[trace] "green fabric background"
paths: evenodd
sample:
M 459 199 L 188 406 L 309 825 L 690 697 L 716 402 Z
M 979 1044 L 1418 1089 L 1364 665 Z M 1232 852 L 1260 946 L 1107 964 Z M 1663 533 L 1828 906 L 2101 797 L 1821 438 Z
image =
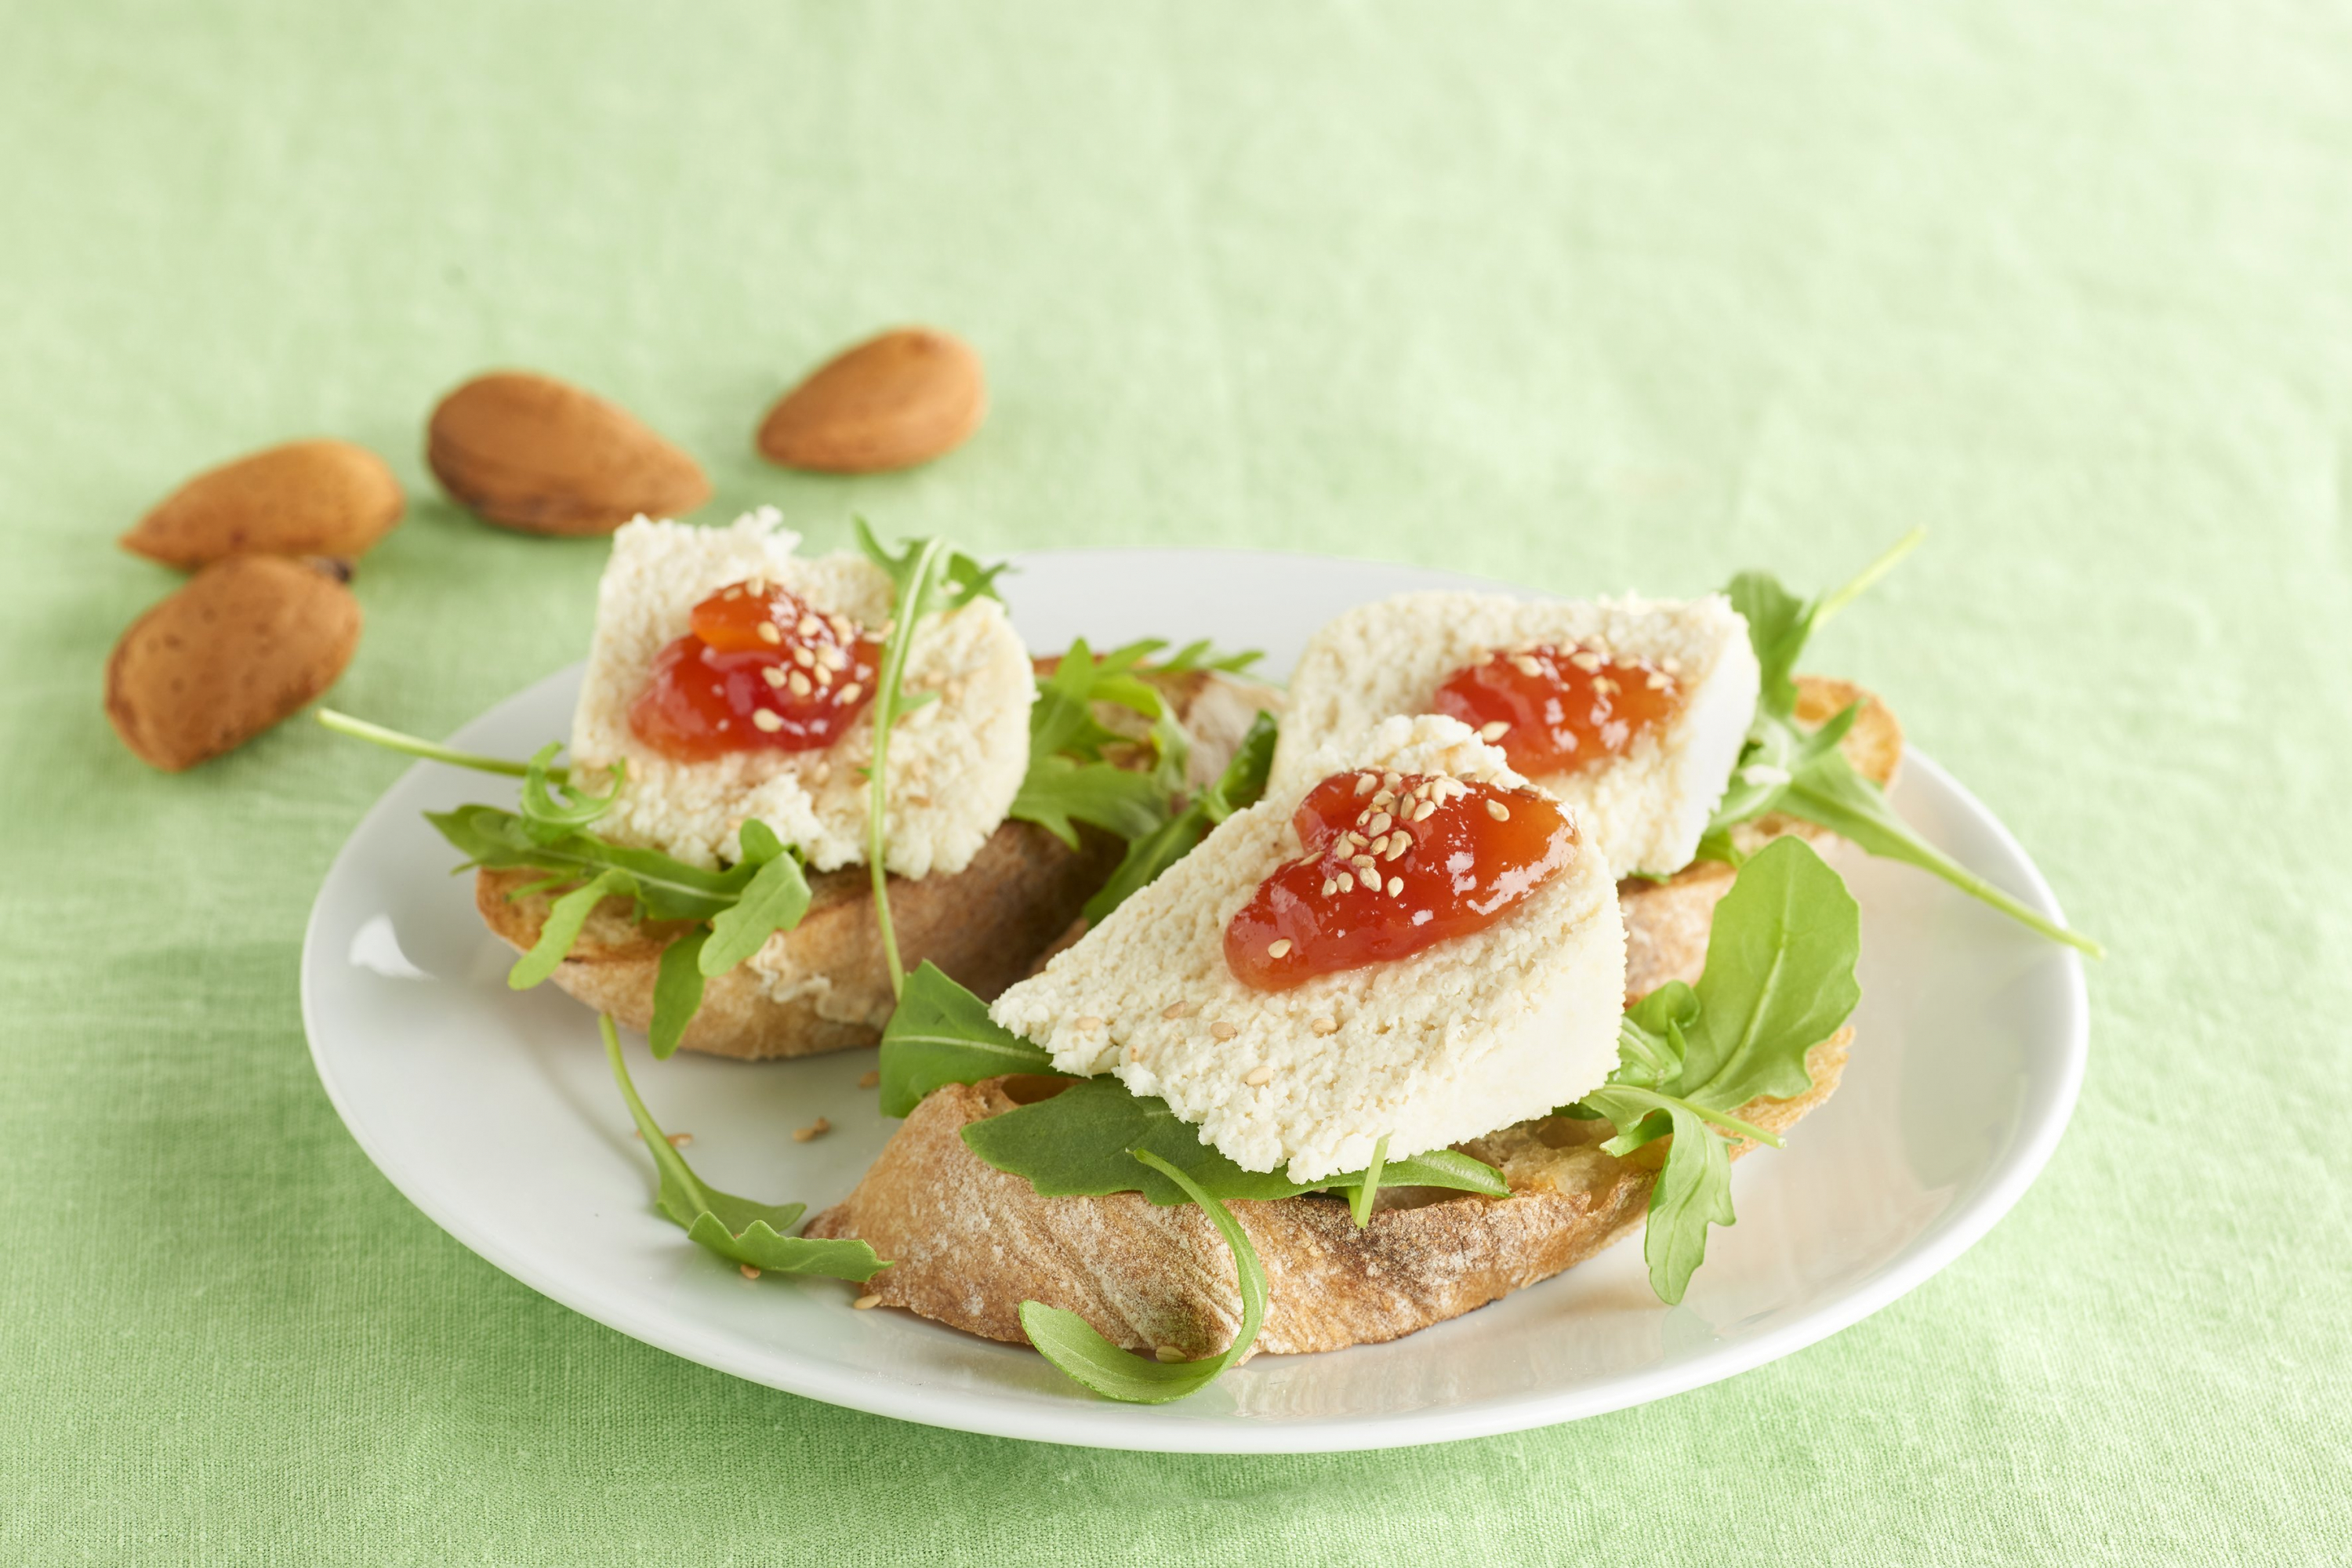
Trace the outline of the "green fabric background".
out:
M 0 52 L 0 1558 L 12 1563 L 1567 1562 L 2315 1563 L 2352 1558 L 2352 1176 L 2344 767 L 2352 758 L 2352 16 L 2312 5 L 1651 3 L 938 5 L 706 0 L 692 5 L 12 6 Z M 771 500 L 827 547 L 856 508 L 890 533 L 946 530 L 983 548 L 1148 542 L 1278 545 L 1433 563 L 1574 591 L 1699 589 L 1751 563 L 1822 584 L 1924 521 L 1931 545 L 1822 639 L 1815 663 L 1864 679 L 2017 830 L 2110 959 L 2094 971 L 2095 1058 L 2074 1128 L 2040 1184 L 1994 1235 L 1915 1295 L 1828 1342 L 1720 1386 L 1575 1426 L 1418 1452 L 1292 1458 L 1166 1458 L 982 1440 L 830 1409 L 677 1362 L 542 1300 L 445 1237 L 372 1170 L 314 1081 L 296 1011 L 301 922 L 331 854 L 400 764 L 299 723 L 177 779 L 134 763 L 100 718 L 100 666 L 119 629 L 174 581 L 110 540 L 190 470 L 297 434 L 338 433 L 385 452 L 414 492 L 410 517 L 358 579 L 369 628 L 340 703 L 433 734 L 583 652 L 601 549 L 493 532 L 437 500 L 419 458 L 423 415 L 454 381 L 495 364 L 540 366 L 618 397 L 703 458 L 719 489 L 704 519 Z M 915 475 L 840 483 L 766 469 L 748 437 L 767 399 L 832 347 L 908 319 L 963 331 L 988 358 L 995 408 L 971 447 Z

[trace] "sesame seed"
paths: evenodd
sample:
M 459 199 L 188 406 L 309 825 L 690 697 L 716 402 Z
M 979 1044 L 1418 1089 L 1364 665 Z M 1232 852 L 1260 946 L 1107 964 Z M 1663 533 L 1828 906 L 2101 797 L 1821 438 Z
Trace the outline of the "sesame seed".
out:
M 728 588 L 722 595 L 722 599 L 729 601 L 740 600 L 743 595 L 743 588 L 739 585 Z
M 764 681 L 772 688 L 782 688 L 785 683 L 785 673 L 781 667 L 773 666 L 762 667 L 761 675 Z
M 1400 858 L 1414 842 L 1408 834 L 1400 831 L 1391 837 L 1388 850 L 1384 858 L 1391 861 Z
M 1416 823 L 1424 821 L 1433 815 L 1437 808 L 1434 801 L 1423 801 L 1412 813 L 1412 820 Z
M 1672 684 L 1668 678 L 1662 673 L 1651 672 L 1646 677 L 1645 682 L 1648 689 L 1654 690 L 1664 690 L 1668 689 Z
M 849 665 L 847 656 L 836 647 L 826 645 L 817 650 L 818 660 L 825 668 L 837 672 Z
M 1486 803 L 1486 808 L 1489 816 L 1496 821 L 1507 820 L 1510 816 L 1507 806 L 1499 800 L 1489 799 Z
M 761 1278 L 761 1270 L 758 1268 L 749 1264 L 739 1264 L 739 1272 L 747 1279 L 756 1280 Z
M 1391 876 L 1386 885 L 1386 891 L 1391 898 L 1401 896 L 1403 889 L 1403 884 L 1401 877 Z
M 880 1077 L 878 1070 L 870 1069 L 859 1077 L 857 1085 L 860 1089 L 870 1089 L 878 1087 Z
M 780 645 L 782 641 L 782 631 L 771 622 L 762 621 L 757 627 L 757 634 L 761 640 L 771 644 Z
M 798 623 L 795 629 L 798 635 L 804 638 L 815 637 L 824 627 L 823 623 L 814 613 L 804 614 Z
M 1507 721 L 1494 721 L 1482 725 L 1479 731 L 1481 739 L 1489 742 L 1498 741 L 1507 732 L 1511 726 Z
M 1525 653 L 1513 657 L 1511 661 L 1515 668 L 1524 676 L 1531 678 L 1539 678 L 1543 672 L 1541 667 L 1534 658 Z
M 1660 667 L 1670 675 L 1679 674 L 1682 667 L 1679 658 L 1671 655 L 1660 658 Z
M 841 688 L 835 700 L 837 704 L 846 705 L 856 702 L 861 694 L 861 687 L 858 682 L 853 681 Z
M 1382 775 L 1381 784 L 1387 789 L 1392 792 L 1402 785 L 1402 774 L 1391 770 Z
M 1385 834 L 1371 841 L 1368 847 L 1367 853 L 1376 858 L 1381 856 L 1387 849 L 1389 843 L 1389 836 Z
M 833 671 L 820 663 L 814 670 L 814 680 L 819 688 L 829 688 L 833 683 Z
M 1370 821 L 1371 814 L 1370 809 L 1360 813 L 1355 821 L 1355 826 L 1359 828 L 1364 827 Z M 1345 836 L 1351 839 L 1358 837 L 1355 833 Z
M 1074 1027 L 1083 1031 L 1091 1031 L 1104 1026 L 1104 1020 L 1098 1016 L 1089 1015 L 1080 1016 L 1074 1021 Z
M 877 1293 L 868 1293 L 857 1297 L 851 1304 L 854 1310 L 867 1310 L 880 1305 L 882 1298 Z
M 1318 1017 L 1310 1022 L 1310 1030 L 1318 1037 L 1327 1037 L 1336 1032 L 1339 1026 L 1337 1020 L 1328 1017 Z
M 756 576 L 744 584 L 745 590 L 751 596 L 757 597 L 766 596 L 769 585 L 764 578 Z
M 1349 864 L 1360 869 L 1370 866 L 1374 864 L 1373 857 L 1368 853 L 1360 853 L 1350 858 Z
M 803 697 L 810 695 L 814 687 L 806 675 L 798 670 L 794 670 L 788 676 L 788 687 L 793 695 Z
M 1342 842 L 1351 851 L 1362 851 L 1368 847 L 1369 841 L 1362 833 L 1350 832 L 1343 835 Z
M 689 1131 L 682 1131 L 665 1135 L 667 1141 L 673 1148 L 684 1148 L 691 1146 L 695 1139 L 695 1135 Z
M 1276 940 L 1268 945 L 1267 952 L 1269 957 L 1278 960 L 1284 958 L 1292 951 L 1293 943 L 1290 939 L 1285 938 Z
M 794 649 L 792 656 L 794 663 L 805 669 L 814 668 L 814 656 L 811 650 L 804 646 Z
M 1369 794 L 1377 786 L 1378 780 L 1370 773 L 1360 774 L 1356 782 L 1355 794 L 1360 796 Z
M 1238 1032 L 1237 1028 L 1232 1024 L 1221 1020 L 1211 1024 L 1210 1032 L 1214 1039 L 1221 1041 L 1229 1040 L 1236 1036 Z
M 1599 656 L 1590 651 L 1580 650 L 1570 655 L 1570 661 L 1575 668 L 1589 674 L 1595 672 L 1599 669 L 1601 661 Z
M 781 718 L 772 711 L 759 708 L 752 712 L 752 721 L 755 727 L 764 732 L 772 733 L 780 731 L 783 726 Z
M 1186 1001 L 1178 1001 L 1168 1005 L 1161 1013 L 1162 1018 L 1170 1020 L 1178 1019 L 1187 1016 L 1192 1009 L 1192 1005 Z
M 792 1135 L 796 1142 L 808 1142 L 831 1131 L 831 1124 L 827 1119 L 821 1116 L 811 1125 L 794 1130 Z
M 1396 797 L 1391 790 L 1382 789 L 1375 794 L 1371 800 L 1371 807 L 1376 812 L 1383 811 L 1394 805 Z
M 845 640 L 852 639 L 855 629 L 854 625 L 844 616 L 835 613 L 827 618 L 827 623 L 837 637 Z
M 1271 1081 L 1275 1075 L 1274 1069 L 1268 1065 L 1260 1065 L 1244 1075 L 1244 1082 L 1250 1087 L 1261 1087 Z
M 1376 814 L 1367 826 L 1367 831 L 1375 836 L 1383 836 L 1393 824 L 1393 819 L 1388 812 L 1382 811 Z
M 1320 891 L 1322 896 L 1328 898 L 1333 895 L 1337 891 L 1339 884 L 1335 879 L 1327 878 L 1322 884 Z
M 1608 695 L 1616 693 L 1620 689 L 1619 683 L 1611 678 L 1603 676 L 1595 676 L 1591 685 L 1596 694 Z
M 1188 1360 L 1182 1349 L 1173 1345 L 1160 1345 L 1154 1350 L 1155 1358 L 1160 1363 L 1171 1363 Z
M 1362 886 L 1368 890 L 1377 890 L 1381 885 L 1381 878 L 1376 870 L 1368 868 L 1359 869 L 1358 876 Z

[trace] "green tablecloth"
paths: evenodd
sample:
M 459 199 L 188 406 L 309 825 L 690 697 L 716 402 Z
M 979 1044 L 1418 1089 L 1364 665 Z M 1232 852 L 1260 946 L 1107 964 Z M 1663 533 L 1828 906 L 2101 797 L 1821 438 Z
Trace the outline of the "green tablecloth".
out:
M 2352 22 L 2315 7 L 2108 4 L 989 6 L 705 1 L 698 5 L 19 6 L 0 52 L 0 1558 L 12 1563 L 1563 1562 L 2314 1563 L 2352 1557 L 2352 1110 L 2343 769 L 2352 758 Z M 174 581 L 110 541 L 191 469 L 300 433 L 341 434 L 389 455 L 415 505 L 357 581 L 369 627 L 341 701 L 432 734 L 583 652 L 601 549 L 489 531 L 438 500 L 418 458 L 422 416 L 451 383 L 493 364 L 541 366 L 621 398 L 708 463 L 714 520 L 765 500 L 831 546 L 851 513 L 991 548 L 1139 542 L 1279 545 L 1433 563 L 1571 590 L 1697 590 L 1751 563 L 1820 584 L 1924 521 L 1932 544 L 1823 637 L 1815 662 L 1864 679 L 2017 830 L 2110 959 L 2094 971 L 2095 1059 L 2074 1125 L 2042 1182 L 1992 1237 L 1915 1295 L 1828 1342 L 1725 1384 L 1584 1424 L 1422 1452 L 1296 1458 L 1161 1458 L 982 1440 L 838 1411 L 703 1371 L 577 1318 L 490 1268 L 413 1211 L 344 1135 L 310 1069 L 295 1000 L 301 922 L 330 856 L 399 763 L 299 723 L 182 778 L 134 763 L 100 718 L 100 666 L 121 626 Z M 912 476 L 828 482 L 761 467 L 748 435 L 766 400 L 824 351 L 904 319 L 950 325 L 986 354 L 995 410 L 969 449 Z

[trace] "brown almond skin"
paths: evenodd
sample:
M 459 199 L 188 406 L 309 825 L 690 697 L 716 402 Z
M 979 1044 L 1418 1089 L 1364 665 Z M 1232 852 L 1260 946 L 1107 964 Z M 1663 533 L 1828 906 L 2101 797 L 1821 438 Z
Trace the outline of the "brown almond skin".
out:
M 345 441 L 322 438 L 293 442 L 262 450 L 198 474 L 164 499 L 119 541 L 126 550 L 189 572 L 232 555 L 249 553 L 356 558 L 382 539 L 401 520 L 405 498 L 389 467 L 375 453 Z
M 712 491 L 697 462 L 618 405 L 551 377 L 526 372 L 494 372 L 467 382 L 444 398 L 428 421 L 426 460 L 454 500 L 492 523 L 527 532 L 567 536 L 605 534 L 639 515 L 676 518 L 700 506 Z
M 986 385 L 981 360 L 972 347 L 950 334 L 928 328 L 901 328 L 857 344 L 827 362 L 777 402 L 760 426 L 755 443 L 765 458 L 786 467 L 828 473 L 856 474 L 901 468 L 929 461 L 961 445 L 980 426 L 986 411 Z
M 245 555 L 209 564 L 133 623 L 115 647 L 107 668 L 104 709 L 117 733 L 133 752 L 158 769 L 178 773 L 232 749 L 288 717 L 333 684 L 355 652 L 362 621 L 357 600 L 336 578 L 306 563 L 274 556 Z

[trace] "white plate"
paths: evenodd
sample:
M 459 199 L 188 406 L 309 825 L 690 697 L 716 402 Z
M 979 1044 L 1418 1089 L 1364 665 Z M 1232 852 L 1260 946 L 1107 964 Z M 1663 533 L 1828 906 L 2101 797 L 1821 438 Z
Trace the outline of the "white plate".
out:
M 1254 1361 L 1200 1394 L 1163 1407 L 1124 1406 L 1091 1397 L 1027 1350 L 981 1341 L 897 1311 L 850 1311 L 853 1288 L 833 1281 L 743 1278 L 651 1209 L 652 1170 L 613 1089 L 590 1014 L 550 986 L 514 994 L 502 983 L 511 955 L 487 933 L 421 810 L 512 796 L 504 781 L 419 763 L 368 813 L 330 870 L 309 924 L 302 966 L 303 1012 L 320 1077 L 352 1134 L 395 1186 L 457 1239 L 525 1284 L 616 1330 L 706 1365 L 810 1397 L 904 1419 L 1025 1439 L 1150 1450 L 1296 1452 L 1422 1444 L 1520 1429 L 1622 1408 L 1717 1381 L 1798 1350 L 1885 1306 L 1952 1260 L 2010 1209 L 2046 1162 L 2074 1104 L 2088 1046 L 2079 961 L 1916 871 L 1849 856 L 1840 863 L 1864 910 L 1859 1038 L 1841 1091 L 1778 1152 L 1762 1152 L 1737 1167 L 1738 1226 L 1716 1233 L 1685 1303 L 1669 1310 L 1652 1298 L 1635 1243 L 1469 1315 L 1387 1345 Z M 1020 628 L 1035 648 L 1151 635 L 1265 648 L 1279 676 L 1319 622 L 1349 605 L 1413 587 L 1464 585 L 1466 580 L 1390 565 L 1278 554 L 1138 550 L 1025 555 L 1006 591 Z M 820 1208 L 846 1194 L 893 1130 L 856 1080 L 876 1062 L 870 1050 L 759 1067 L 683 1056 L 659 1064 L 633 1041 L 632 1073 L 666 1129 L 691 1132 L 696 1170 L 724 1190 Z M 1945 773 L 1914 753 L 1895 798 L 1935 843 L 2054 917 L 2057 904 L 2030 859 L 2000 824 Z M 456 744 L 519 757 L 569 731 L 576 668 L 517 694 L 458 732 Z M 822 1113 L 835 1131 L 803 1145 L 787 1134 Z

